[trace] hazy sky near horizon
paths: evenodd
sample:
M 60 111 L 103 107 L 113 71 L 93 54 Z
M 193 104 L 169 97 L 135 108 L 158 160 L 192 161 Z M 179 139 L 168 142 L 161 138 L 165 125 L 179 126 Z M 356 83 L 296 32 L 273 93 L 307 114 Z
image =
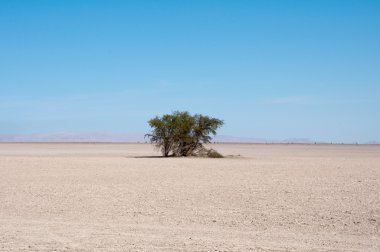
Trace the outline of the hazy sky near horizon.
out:
M 362 142 L 380 139 L 380 1 L 337 0 L 217 1 L 83 1 L 1 0 L 0 8 L 0 134 L 22 134 L 70 131 L 144 132 L 148 130 L 147 119 L 176 110 L 183 110 L 215 116 L 225 120 L 225 125 L 219 132 L 224 135 L 272 139 L 307 138 L 319 141 Z

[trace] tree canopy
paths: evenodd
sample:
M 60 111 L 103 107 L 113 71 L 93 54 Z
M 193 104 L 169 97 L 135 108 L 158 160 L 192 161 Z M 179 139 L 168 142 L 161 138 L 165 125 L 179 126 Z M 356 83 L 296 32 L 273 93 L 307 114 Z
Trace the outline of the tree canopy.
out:
M 170 114 L 166 114 L 160 117 L 156 116 L 156 117 L 148 121 L 149 124 L 152 129 L 150 133 L 145 135 L 151 140 L 149 141 L 157 146 L 165 157 L 172 156 L 193 156 L 205 150 L 204 144 L 210 143 L 212 139 L 211 135 L 216 135 L 216 130 L 223 125 L 223 121 L 219 119 L 199 114 L 192 115 L 188 112 L 181 112 L 177 111 Z

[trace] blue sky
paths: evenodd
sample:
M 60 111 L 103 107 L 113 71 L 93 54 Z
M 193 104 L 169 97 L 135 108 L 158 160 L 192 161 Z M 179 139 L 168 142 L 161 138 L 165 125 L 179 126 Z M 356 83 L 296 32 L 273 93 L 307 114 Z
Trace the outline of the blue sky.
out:
M 1 0 L 0 8 L 0 134 L 23 134 L 71 131 L 144 132 L 148 130 L 147 122 L 151 117 L 176 110 L 183 110 L 215 116 L 225 120 L 225 125 L 219 132 L 224 135 L 272 139 L 307 138 L 319 141 L 362 142 L 380 139 L 380 1 L 289 0 L 267 1 L 96 1 L 33 1 Z

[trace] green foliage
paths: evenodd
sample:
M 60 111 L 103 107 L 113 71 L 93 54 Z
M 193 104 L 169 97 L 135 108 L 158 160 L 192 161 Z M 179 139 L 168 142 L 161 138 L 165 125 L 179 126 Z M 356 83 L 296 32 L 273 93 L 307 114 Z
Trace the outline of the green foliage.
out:
M 207 152 L 207 157 L 212 158 L 223 158 L 224 156 L 218 152 L 212 149 Z
M 187 156 L 196 155 L 197 152 L 204 149 L 203 144 L 210 143 L 212 137 L 209 135 L 215 135 L 218 128 L 223 125 L 223 121 L 218 119 L 198 114 L 192 116 L 192 115 L 187 112 L 181 112 L 177 111 L 170 114 L 166 114 L 161 117 L 155 117 L 148 122 L 153 131 L 149 134 L 145 135 L 150 138 L 150 142 L 154 144 L 161 149 L 162 153 L 166 157 L 170 155 L 177 156 Z

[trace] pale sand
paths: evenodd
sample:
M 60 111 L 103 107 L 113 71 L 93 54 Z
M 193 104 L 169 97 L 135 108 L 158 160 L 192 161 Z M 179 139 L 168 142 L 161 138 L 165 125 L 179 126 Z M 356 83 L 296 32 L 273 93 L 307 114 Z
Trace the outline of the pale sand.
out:
M 138 158 L 159 154 L 149 145 L 139 144 L 0 144 L 0 251 L 380 251 L 380 146 L 304 145 L 213 145 L 224 154 L 243 155 L 235 158 L 219 159 L 185 158 Z

